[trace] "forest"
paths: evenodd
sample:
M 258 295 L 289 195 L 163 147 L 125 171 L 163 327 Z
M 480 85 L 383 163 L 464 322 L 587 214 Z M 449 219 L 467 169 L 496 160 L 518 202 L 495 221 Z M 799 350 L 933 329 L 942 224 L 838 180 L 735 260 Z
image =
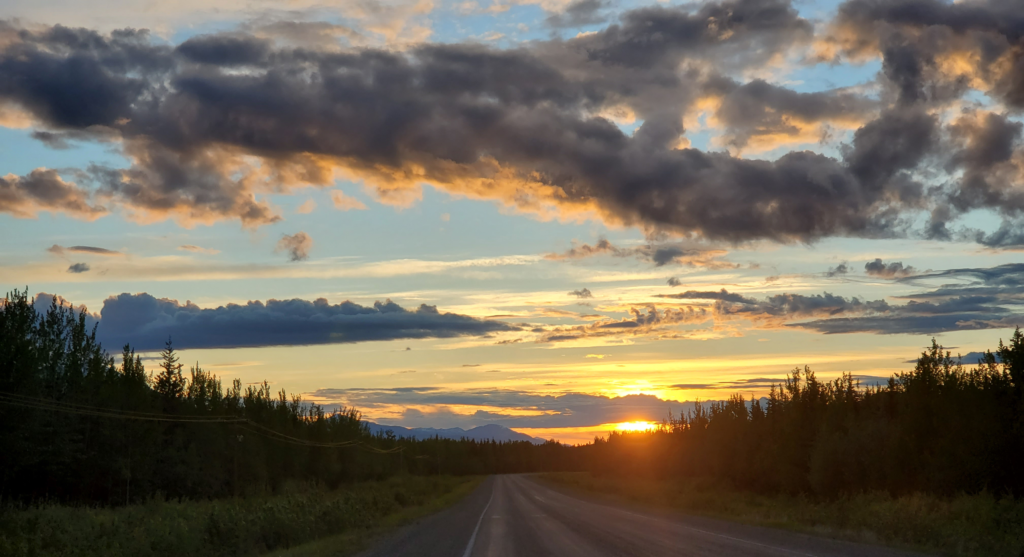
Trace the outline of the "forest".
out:
M 935 342 L 921 354 L 912 370 L 891 376 L 886 384 L 863 388 L 849 373 L 830 381 L 819 381 L 811 368 L 796 369 L 765 398 L 746 400 L 737 394 L 728 400 L 699 404 L 687 415 L 669 418 L 658 430 L 644 435 L 614 434 L 579 449 L 587 454 L 583 459 L 594 473 L 658 478 L 687 477 L 713 478 L 745 490 L 766 493 L 810 494 L 827 498 L 865 491 L 884 491 L 896 496 L 913 493 L 944 495 L 985 492 L 1016 497 L 1024 496 L 1024 335 L 1018 327 L 1006 345 L 1000 340 L 996 351 L 987 351 L 977 364 L 967 365 Z
M 865 491 L 885 491 L 894 495 L 921 492 L 939 495 L 986 492 L 1015 498 L 1024 495 L 1024 340 L 1020 329 L 974 364 L 963 362 L 933 341 L 911 370 L 891 376 L 887 384 L 862 388 L 850 374 L 821 382 L 809 368 L 797 369 L 763 398 L 709 401 L 684 416 L 669 416 L 658 430 L 645 433 L 612 433 L 589 444 L 572 447 L 557 443 L 493 442 L 435 439 L 419 441 L 369 434 L 356 409 L 328 410 L 282 391 L 273 393 L 267 383 L 243 386 L 237 379 L 228 386 L 195 363 L 186 371 L 169 340 L 156 367 L 148 370 L 129 345 L 122 348 L 119 362 L 98 343 L 83 314 L 54 302 L 44 314 L 36 311 L 26 291 L 8 294 L 0 310 L 0 503 L 40 502 L 118 506 L 160 497 L 183 500 L 207 500 L 259 493 L 277 493 L 298 481 L 330 487 L 403 475 L 472 475 L 524 472 L 588 471 L 596 475 L 649 478 L 706 478 L 752 492 L 798 494 L 827 498 Z
M 567 470 L 573 459 L 570 448 L 554 442 L 538 446 L 524 441 L 499 443 L 441 439 L 413 440 L 371 435 L 355 409 L 326 410 L 283 391 L 272 392 L 268 383 L 244 386 L 236 378 L 229 387 L 197 364 L 185 369 L 169 340 L 157 367 L 150 371 L 128 345 L 122 348 L 120 365 L 96 340 L 96 330 L 88 330 L 83 313 L 55 302 L 40 315 L 25 292 L 14 291 L 2 301 L 0 315 L 0 502 L 124 505 L 157 497 L 171 499 L 210 499 L 260 493 L 277 493 L 294 483 L 317 484 L 331 488 L 364 480 L 380 480 L 401 474 L 430 475 L 459 475 Z

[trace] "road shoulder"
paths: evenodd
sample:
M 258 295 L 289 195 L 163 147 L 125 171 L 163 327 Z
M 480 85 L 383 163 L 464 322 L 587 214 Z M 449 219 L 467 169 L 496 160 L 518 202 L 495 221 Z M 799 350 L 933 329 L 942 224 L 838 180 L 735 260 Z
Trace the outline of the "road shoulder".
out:
M 892 555 L 921 556 L 938 554 L 934 549 L 905 543 L 880 543 L 877 537 L 870 532 L 857 532 L 845 531 L 820 525 L 810 526 L 795 522 L 776 519 L 762 519 L 746 516 L 732 516 L 723 513 L 705 512 L 688 508 L 684 510 L 663 500 L 651 500 L 635 494 L 631 496 L 615 492 L 611 493 L 599 491 L 588 485 L 565 481 L 566 474 L 529 474 L 529 479 L 561 494 L 593 504 L 609 506 L 670 520 L 678 520 L 698 528 L 737 535 L 741 532 L 747 537 L 769 540 L 795 535 L 809 541 L 824 540 L 854 546 L 868 546 L 876 548 L 881 554 Z
M 347 557 L 355 555 L 374 555 L 368 551 L 385 544 L 393 538 L 400 537 L 403 533 L 420 525 L 424 520 L 428 520 L 465 503 L 481 489 L 481 485 L 487 483 L 487 477 L 471 478 L 452 491 L 426 504 L 407 508 L 387 516 L 378 526 L 370 529 L 353 530 L 336 535 L 326 537 L 308 543 L 267 554 L 268 557 Z

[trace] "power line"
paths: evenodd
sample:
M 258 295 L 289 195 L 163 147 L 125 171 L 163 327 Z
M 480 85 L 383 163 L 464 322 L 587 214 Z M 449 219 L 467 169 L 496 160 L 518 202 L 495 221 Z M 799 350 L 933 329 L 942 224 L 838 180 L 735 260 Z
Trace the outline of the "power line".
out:
M 219 423 L 233 425 L 255 434 L 275 440 L 302 446 L 325 448 L 338 448 L 352 446 L 377 454 L 390 454 L 403 451 L 405 447 L 397 447 L 390 449 L 379 449 L 358 440 L 353 440 L 331 443 L 305 440 L 276 431 L 247 418 L 227 416 L 169 416 L 162 414 L 103 408 L 9 393 L 0 393 L 0 403 L 46 411 L 51 411 L 88 416 L 121 419 L 177 423 Z

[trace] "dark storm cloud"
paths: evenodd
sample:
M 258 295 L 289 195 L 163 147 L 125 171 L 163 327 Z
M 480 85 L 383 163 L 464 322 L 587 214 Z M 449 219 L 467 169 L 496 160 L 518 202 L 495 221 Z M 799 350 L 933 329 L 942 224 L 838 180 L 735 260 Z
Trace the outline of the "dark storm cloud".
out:
M 680 57 L 708 51 L 716 51 L 716 57 L 725 63 L 737 56 L 746 57 L 745 63 L 750 64 L 751 54 L 766 61 L 768 53 L 783 50 L 795 41 L 809 40 L 813 34 L 813 25 L 799 16 L 788 0 L 739 0 L 733 2 L 707 3 L 694 10 L 664 7 L 649 7 L 632 10 L 621 15 L 621 22 L 597 33 L 580 38 L 578 42 L 586 48 L 590 58 L 612 64 L 643 68 L 678 61 Z
M 78 217 L 91 220 L 107 214 L 105 208 L 92 202 L 92 193 L 72 183 L 64 181 L 56 171 L 47 169 L 37 169 L 25 176 L 9 175 L 0 177 L 0 211 L 20 217 L 33 217 L 41 211 L 62 212 Z
M 502 51 L 469 44 L 423 45 L 402 53 L 368 49 L 336 52 L 272 47 L 237 33 L 196 37 L 176 48 L 153 46 L 141 31 L 102 36 L 89 31 L 56 28 L 43 32 L 18 31 L 18 39 L 0 54 L 0 97 L 17 102 L 54 130 L 102 126 L 120 131 L 130 169 L 89 168 L 90 177 L 108 197 L 152 217 L 206 222 L 232 216 L 253 227 L 280 219 L 252 193 L 257 189 L 333 181 L 330 165 L 346 166 L 388 195 L 427 181 L 451 190 L 504 199 L 526 210 L 549 203 L 568 210 L 595 207 L 610 221 L 736 242 L 760 238 L 807 241 L 830 235 L 876 236 L 897 234 L 900 211 L 919 202 L 913 183 L 897 174 L 914 167 L 921 153 L 907 146 L 928 145 L 919 115 L 894 115 L 873 126 L 886 129 L 857 135 L 845 161 L 805 152 L 787 154 L 776 161 L 747 160 L 693 149 L 677 149 L 684 107 L 697 95 L 698 73 L 684 80 L 677 69 L 685 61 L 707 60 L 723 70 L 755 66 L 811 37 L 813 27 L 783 0 L 741 0 L 695 6 L 646 8 L 624 13 L 620 23 L 586 36 Z M 595 113 L 608 105 L 626 103 L 645 121 L 631 137 Z M 257 155 L 264 164 L 260 172 L 247 172 L 245 155 Z M 672 259 L 671 252 L 656 249 L 649 255 L 656 264 Z M 505 179 L 495 180 L 490 160 L 500 165 Z M 872 153 L 884 155 L 880 165 L 863 159 Z M 788 95 L 772 87 L 775 96 L 790 103 Z
M 990 92 L 1012 107 L 1024 108 L 1024 79 L 1021 70 L 1024 66 L 1024 52 L 1019 44 L 1024 32 L 1024 14 L 1019 3 L 1013 0 L 981 0 L 954 3 L 937 0 L 849 0 L 840 6 L 837 24 L 846 27 L 855 39 L 842 44 L 846 51 L 856 53 L 875 48 L 884 53 L 884 74 L 896 87 L 902 102 L 940 99 L 965 92 L 960 75 L 943 75 L 938 71 L 937 60 L 965 50 L 978 55 L 968 70 L 992 85 Z
M 71 146 L 65 134 L 61 134 L 50 132 L 37 130 L 32 132 L 31 137 L 41 142 L 51 149 L 61 150 L 70 148 Z
M 882 84 L 887 87 L 887 95 L 901 111 L 917 107 L 948 107 L 975 87 L 1014 112 L 1024 108 L 1024 10 L 1019 2 L 1011 0 L 981 0 L 954 3 L 937 0 L 849 0 L 840 6 L 832 40 L 839 53 L 853 57 L 880 54 L 883 59 Z M 946 130 L 952 144 L 961 146 L 952 153 L 946 166 L 950 174 L 962 169 L 962 175 L 934 193 L 935 205 L 926 236 L 940 240 L 958 237 L 944 225 L 957 215 L 976 209 L 992 209 L 1003 215 L 1003 224 L 997 232 L 960 235 L 991 247 L 1017 247 L 1024 239 L 1013 230 L 1019 228 L 1024 211 L 1024 197 L 1014 185 L 1024 179 L 1019 169 L 1010 164 L 1011 158 L 1024 156 L 1019 150 L 1020 124 L 1009 121 L 1003 113 L 962 117 Z
M 878 258 L 865 264 L 865 272 L 869 275 L 885 278 L 901 278 L 914 275 L 917 271 L 913 266 L 904 266 L 902 262 L 891 262 L 887 264 L 883 262 L 881 258 Z
M 191 62 L 220 66 L 253 65 L 264 62 L 271 53 L 271 44 L 269 40 L 243 35 L 235 35 L 223 34 L 193 37 L 183 43 L 176 48 L 176 52 Z
M 116 126 L 120 120 L 133 117 L 132 105 L 148 91 L 153 91 L 160 86 L 146 79 L 161 74 L 171 66 L 171 60 L 166 56 L 168 49 L 152 45 L 147 31 L 119 30 L 105 36 L 89 30 L 57 26 L 36 32 L 15 28 L 10 22 L 3 22 L 1 28 L 19 37 L 5 46 L 0 57 L 0 97 L 17 103 L 46 124 L 56 129 L 83 129 L 93 126 Z
M 85 263 L 74 263 L 68 267 L 67 272 L 70 273 L 77 274 L 86 272 L 90 270 L 90 266 Z
M 715 115 L 727 128 L 729 146 L 743 148 L 752 140 L 766 136 L 798 136 L 802 130 L 799 126 L 833 121 L 845 123 L 852 121 L 865 122 L 879 109 L 878 102 L 850 92 L 836 91 L 801 93 L 758 80 L 743 84 L 726 77 L 717 77 L 709 80 L 704 87 L 704 93 L 721 97 L 722 101 Z
M 98 333 L 106 345 L 120 346 L 128 342 L 141 351 L 160 348 L 169 336 L 178 348 L 213 348 L 308 345 L 410 339 L 447 338 L 465 336 L 480 336 L 495 332 L 515 330 L 514 326 L 496 321 L 482 320 L 463 315 L 439 312 L 435 306 L 422 305 L 410 311 L 388 300 L 365 307 L 348 301 L 333 305 L 324 299 L 309 301 L 297 299 L 287 300 L 252 301 L 244 305 L 231 304 L 213 309 L 203 309 L 189 302 L 181 304 L 175 300 L 159 299 L 145 293 L 132 295 L 127 293 L 104 300 Z
M 234 218 L 253 228 L 281 220 L 261 195 L 306 185 L 329 186 L 339 167 L 376 188 L 381 200 L 401 202 L 427 182 L 450 192 L 501 200 L 522 210 L 595 214 L 612 223 L 733 243 L 760 239 L 808 242 L 829 236 L 888 237 L 907 235 L 917 215 L 932 210 L 928 235 L 942 239 L 946 221 L 983 202 L 1013 217 L 1012 198 L 959 193 L 957 183 L 943 196 L 926 195 L 918 177 L 950 133 L 912 94 L 930 70 L 920 45 L 910 43 L 906 71 L 896 53 L 887 58 L 886 69 L 906 100 L 880 107 L 849 92 L 798 93 L 764 82 L 738 83 L 731 79 L 813 40 L 814 28 L 785 0 L 733 0 L 626 11 L 618 22 L 596 32 L 566 40 L 539 41 L 503 51 L 476 44 L 427 44 L 403 50 L 290 48 L 250 34 L 236 32 L 197 36 L 175 47 L 159 45 L 142 31 L 120 31 L 107 35 L 59 26 L 35 31 L 4 24 L 7 41 L 0 51 L 0 102 L 19 105 L 51 134 L 103 130 L 119 135 L 129 168 L 89 167 L 75 180 L 127 209 L 139 220 L 174 218 L 189 223 Z M 699 97 L 715 89 L 724 97 L 719 116 L 740 143 L 775 132 L 793 136 L 786 123 L 859 122 L 878 110 L 879 117 L 858 128 L 838 159 L 811 152 L 791 152 L 768 162 L 679 147 L 684 138 L 683 116 Z M 1015 11 L 990 2 L 935 21 L 1011 39 Z M 840 23 L 878 38 L 876 23 L 911 27 L 915 16 L 867 0 L 847 2 Z M 642 122 L 632 135 L 597 114 L 624 105 Z M 653 245 L 645 256 L 657 265 L 673 261 L 701 265 L 692 255 Z M 997 91 L 1009 99 L 1013 77 L 999 75 Z M 980 158 L 967 153 L 955 163 L 965 168 Z M 595 5 L 582 2 L 572 8 L 585 15 Z M 949 10 L 936 3 L 921 2 L 922 10 Z M 903 85 L 901 74 L 924 76 Z M 984 242 L 1005 245 L 1008 234 Z M 708 67 L 727 77 L 710 78 Z
M 949 126 L 958 149 L 954 151 L 948 166 L 952 170 L 962 170 L 959 187 L 948 195 L 947 201 L 953 211 L 964 212 L 979 208 L 995 209 L 1004 215 L 1004 223 L 998 230 L 988 234 L 976 233 L 975 241 L 991 247 L 1009 247 L 1021 245 L 1020 218 L 1024 211 L 1024 195 L 1019 186 L 1024 177 L 1014 160 L 1015 155 L 1019 156 L 1023 124 L 1009 120 L 1006 114 L 979 114 L 967 113 Z

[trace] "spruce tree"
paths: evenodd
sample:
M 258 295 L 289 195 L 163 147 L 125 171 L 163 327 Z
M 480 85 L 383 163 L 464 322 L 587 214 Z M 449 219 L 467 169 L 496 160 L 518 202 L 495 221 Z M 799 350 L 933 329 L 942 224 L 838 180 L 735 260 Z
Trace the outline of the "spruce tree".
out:
M 183 366 L 179 363 L 179 359 L 173 348 L 170 337 L 160 355 L 162 359 L 160 366 L 161 370 L 154 379 L 154 389 L 164 401 L 166 407 L 171 408 L 184 396 L 186 382 L 181 371 Z

